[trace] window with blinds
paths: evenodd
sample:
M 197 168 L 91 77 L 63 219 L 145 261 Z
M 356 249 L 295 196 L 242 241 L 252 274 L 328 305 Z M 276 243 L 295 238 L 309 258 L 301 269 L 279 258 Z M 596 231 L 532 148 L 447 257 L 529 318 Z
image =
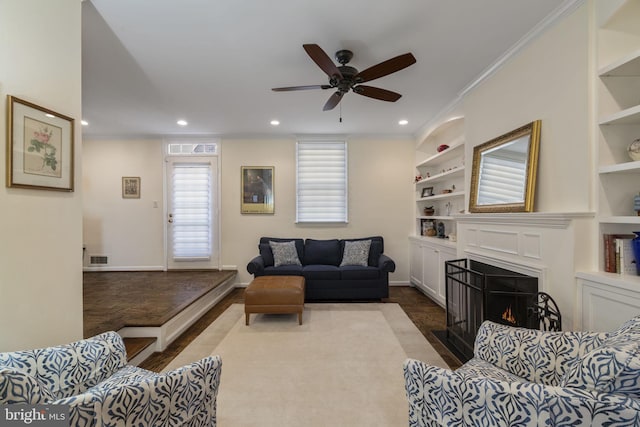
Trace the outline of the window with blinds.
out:
M 171 226 L 172 234 L 173 258 L 177 261 L 186 261 L 210 259 L 212 252 L 211 189 L 211 165 L 207 163 L 174 163 L 172 171 L 172 222 Z
M 526 179 L 526 171 L 527 167 L 526 156 L 521 153 L 514 153 L 512 155 L 505 149 L 483 153 L 480 166 L 481 175 L 478 188 L 478 205 L 493 204 L 505 204 L 522 202 L 524 198 Z
M 345 141 L 298 141 L 296 151 L 296 167 L 297 187 L 296 210 L 296 222 L 347 222 L 347 145 Z

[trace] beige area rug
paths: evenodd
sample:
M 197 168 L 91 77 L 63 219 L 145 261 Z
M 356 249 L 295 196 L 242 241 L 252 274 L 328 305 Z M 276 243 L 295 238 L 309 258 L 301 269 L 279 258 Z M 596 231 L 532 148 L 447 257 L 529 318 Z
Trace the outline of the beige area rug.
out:
M 302 326 L 298 325 L 297 315 L 252 315 L 250 326 L 245 325 L 243 304 L 233 304 L 164 369 L 170 370 L 211 354 L 221 354 L 223 365 L 218 401 L 218 427 L 266 426 L 408 426 L 408 406 L 405 394 L 402 365 L 407 356 L 446 368 L 446 364 L 397 304 L 373 303 L 327 304 L 305 304 Z

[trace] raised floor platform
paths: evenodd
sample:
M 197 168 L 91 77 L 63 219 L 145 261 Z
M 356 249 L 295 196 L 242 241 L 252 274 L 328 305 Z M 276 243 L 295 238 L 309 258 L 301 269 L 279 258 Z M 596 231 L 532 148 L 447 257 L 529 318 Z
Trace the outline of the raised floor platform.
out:
M 87 272 L 83 273 L 84 327 L 84 336 L 88 337 L 110 330 L 116 331 L 123 337 L 152 338 L 154 345 L 139 349 L 143 341 L 127 346 L 136 350 L 135 361 L 141 361 L 155 351 L 162 351 L 185 330 L 225 296 L 233 289 L 237 271 L 215 271 L 128 272 Z

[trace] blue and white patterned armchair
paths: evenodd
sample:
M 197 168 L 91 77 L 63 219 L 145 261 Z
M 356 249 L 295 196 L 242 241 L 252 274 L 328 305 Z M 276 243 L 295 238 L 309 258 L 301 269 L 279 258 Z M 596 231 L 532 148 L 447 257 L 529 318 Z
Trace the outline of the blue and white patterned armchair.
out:
M 404 362 L 404 372 L 406 391 L 409 402 L 409 423 L 411 427 L 430 426 L 640 426 L 640 315 L 625 323 L 618 330 L 608 333 L 570 332 L 547 332 L 506 326 L 487 321 L 482 324 L 475 341 L 474 358 L 455 371 L 443 369 L 410 359 Z
M 17 404 L 46 405 L 65 404 L 70 405 L 70 426 L 216 426 L 216 403 L 221 371 L 221 360 L 219 356 L 212 356 L 163 374 L 156 373 L 126 364 L 126 351 L 121 337 L 116 332 L 107 332 L 91 338 L 60 346 L 34 350 L 0 353 L 0 404 Z

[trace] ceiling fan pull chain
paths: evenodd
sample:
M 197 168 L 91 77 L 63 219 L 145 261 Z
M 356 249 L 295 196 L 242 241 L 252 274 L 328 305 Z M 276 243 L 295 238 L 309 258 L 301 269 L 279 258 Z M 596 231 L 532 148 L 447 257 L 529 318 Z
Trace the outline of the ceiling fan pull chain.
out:
M 340 113 L 339 122 L 342 123 L 342 104 L 339 105 L 340 109 Z

